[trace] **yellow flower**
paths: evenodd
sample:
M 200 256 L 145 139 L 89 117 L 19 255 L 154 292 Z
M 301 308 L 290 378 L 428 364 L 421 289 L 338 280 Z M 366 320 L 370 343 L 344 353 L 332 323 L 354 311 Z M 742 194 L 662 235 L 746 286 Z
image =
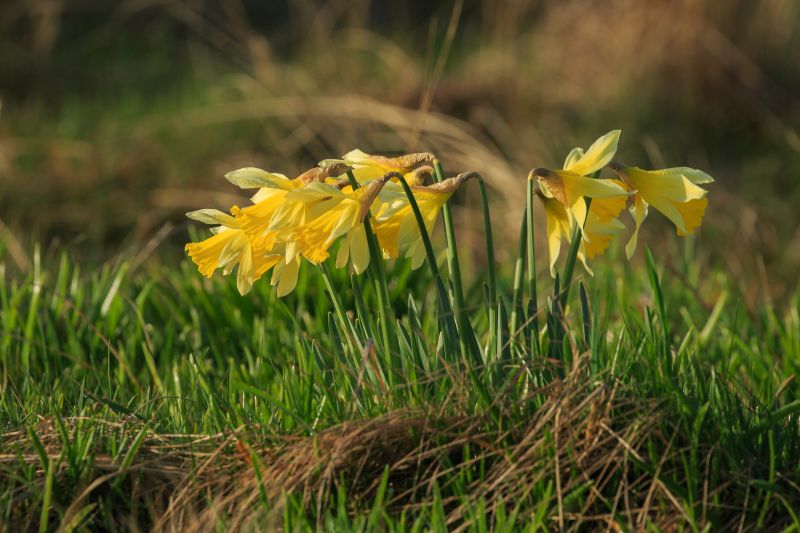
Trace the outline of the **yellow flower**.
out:
M 229 275 L 238 265 L 237 280 L 237 287 L 240 293 L 244 295 L 251 290 L 253 283 L 267 271 L 280 261 L 281 256 L 270 253 L 267 249 L 254 246 L 247 233 L 243 231 L 234 217 L 212 208 L 186 213 L 189 218 L 209 224 L 219 224 L 212 230 L 213 236 L 199 243 L 188 243 L 184 248 L 204 276 L 210 277 L 217 268 L 222 268 L 224 275 Z
M 358 182 L 362 183 L 378 179 L 390 172 L 397 172 L 403 175 L 409 185 L 422 185 L 426 176 L 431 174 L 433 169 L 430 164 L 435 158 L 433 154 L 427 153 L 418 153 L 408 154 L 396 157 L 389 157 L 378 155 L 371 155 L 357 149 L 344 155 L 341 159 L 325 160 L 319 163 L 320 167 L 325 168 L 331 165 L 342 164 L 351 167 L 354 176 Z
M 319 190 L 324 188 L 334 199 L 338 200 L 335 205 L 306 223 L 291 230 L 291 240 L 295 242 L 298 251 L 311 262 L 317 264 L 329 258 L 329 247 L 340 237 L 345 237 L 337 257 L 336 267 L 344 267 L 349 257 L 357 274 L 363 272 L 369 264 L 369 252 L 363 222 L 375 199 L 385 183 L 386 179 L 377 179 L 354 191 L 346 192 L 325 184 L 316 184 L 315 188 Z M 312 192 L 309 187 L 295 192 L 295 194 L 304 194 Z
M 577 257 L 581 260 L 588 273 L 593 274 L 586 261 L 603 254 L 610 244 L 611 237 L 625 227 L 616 217 L 624 207 L 624 197 L 621 207 L 617 198 L 612 199 L 592 200 L 584 228 L 584 237 L 581 242 Z M 545 209 L 550 269 L 551 275 L 555 277 L 555 264 L 560 254 L 562 241 L 570 243 L 574 233 L 567 210 L 562 203 L 543 194 L 537 194 L 543 203 Z
M 301 260 L 300 255 L 294 254 L 290 257 L 287 253 L 287 246 L 285 243 L 282 250 L 280 249 L 281 245 L 278 246 L 280 253 L 279 260 L 274 266 L 270 284 L 276 287 L 278 297 L 282 297 L 292 292 L 296 287 Z
M 691 234 L 701 225 L 708 202 L 706 190 L 697 185 L 713 182 L 713 178 L 700 170 L 684 167 L 677 167 L 660 170 L 648 171 L 635 167 L 627 167 L 613 161 L 609 166 L 620 178 L 623 186 L 635 193 L 631 210 L 635 224 L 635 230 L 626 247 L 626 253 L 629 258 L 633 255 L 637 244 L 639 229 L 647 214 L 649 204 L 663 214 L 675 225 L 678 235 L 683 236 Z
M 238 210 L 235 214 L 241 228 L 259 242 L 259 245 L 268 249 L 273 247 L 279 239 L 278 230 L 286 225 L 275 221 L 276 213 L 281 213 L 286 216 L 285 202 L 287 194 L 292 191 L 306 187 L 310 184 L 323 182 L 333 175 L 339 175 L 346 171 L 347 167 L 340 164 L 324 168 L 316 167 L 309 170 L 294 179 L 289 179 L 281 174 L 271 173 L 255 168 L 245 168 L 225 174 L 227 179 L 241 188 L 245 189 L 258 187 L 259 191 L 252 197 L 253 205 Z
M 407 196 L 401 186 L 393 183 L 388 183 L 379 197 L 383 204 L 375 218 L 373 227 L 386 258 L 406 257 L 412 259 L 412 270 L 422 265 L 425 259 L 425 251 L 418 225 Z M 444 205 L 463 182 L 475 176 L 471 173 L 466 173 L 429 186 L 412 186 L 411 188 L 425 224 L 427 232 L 431 233 L 439 213 Z
M 629 194 L 625 189 L 610 180 L 594 179 L 587 176 L 600 170 L 611 161 L 616 151 L 620 130 L 614 130 L 596 140 L 585 153 L 581 148 L 574 148 L 567 157 L 563 169 L 553 170 L 538 168 L 531 171 L 531 175 L 537 177 L 541 189 L 545 196 L 557 199 L 567 208 L 567 216 L 571 227 L 577 224 L 582 227 L 587 215 L 584 197 L 596 199 L 620 197 L 624 197 Z

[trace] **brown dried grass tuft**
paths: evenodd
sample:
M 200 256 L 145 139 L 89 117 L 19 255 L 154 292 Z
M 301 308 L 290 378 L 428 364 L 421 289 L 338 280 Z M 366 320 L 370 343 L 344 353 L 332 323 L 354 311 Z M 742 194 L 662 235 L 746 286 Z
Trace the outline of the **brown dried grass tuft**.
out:
M 547 399 L 531 416 L 507 416 L 499 426 L 488 413 L 467 415 L 456 405 L 433 412 L 397 411 L 372 419 L 341 423 L 311 436 L 256 437 L 252 427 L 212 436 L 158 434 L 149 430 L 132 464 L 126 471 L 107 454 L 100 452 L 105 437 L 129 435 L 128 443 L 143 426 L 137 421 L 114 422 L 76 418 L 63 421 L 69 431 L 88 422 L 98 424 L 99 434 L 90 474 L 81 485 L 70 485 L 64 460 L 55 476 L 58 488 L 70 492 L 63 515 L 65 524 L 86 505 L 109 493 L 107 487 L 123 475 L 128 499 L 115 504 L 125 508 L 130 520 L 158 531 L 213 530 L 221 517 L 232 531 L 280 523 L 286 493 L 300 499 L 311 514 L 323 514 L 340 484 L 344 483 L 352 509 L 369 508 L 385 470 L 391 487 L 391 510 L 416 510 L 432 502 L 435 482 L 445 491 L 454 474 L 482 463 L 486 476 L 470 485 L 467 498 L 444 497 L 449 527 L 463 530 L 470 522 L 468 504 L 483 499 L 490 514 L 503 504 L 509 508 L 528 499 L 534 487 L 553 482 L 557 504 L 549 518 L 563 528 L 614 526 L 619 516 L 625 516 L 633 529 L 650 522 L 669 529 L 681 523 L 685 512 L 677 498 L 658 479 L 658 465 L 650 465 L 653 476 L 635 465 L 649 464 L 645 446 L 656 439 L 666 451 L 662 463 L 676 450 L 661 432 L 663 421 L 656 401 L 632 401 L 616 385 L 588 381 L 582 368 L 576 368 L 564 381 L 546 390 L 534 391 L 520 403 L 503 405 L 506 399 L 498 399 L 498 405 L 506 413 L 520 413 L 536 397 Z M 35 471 L 34 486 L 43 486 L 45 473 L 28 433 L 12 432 L 1 436 L 0 476 L 19 470 L 20 460 Z M 20 523 L 34 523 L 40 514 L 35 500 L 39 491 L 21 483 L 14 497 Z M 42 420 L 35 429 L 50 460 L 57 461 L 64 451 L 60 432 L 52 420 Z M 565 504 L 564 497 L 582 486 L 588 487 L 580 502 Z

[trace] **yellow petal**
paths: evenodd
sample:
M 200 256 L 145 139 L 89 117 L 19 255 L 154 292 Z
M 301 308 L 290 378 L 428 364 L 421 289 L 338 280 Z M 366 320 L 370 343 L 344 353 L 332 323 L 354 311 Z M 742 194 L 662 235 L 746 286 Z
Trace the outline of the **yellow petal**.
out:
M 569 239 L 570 229 L 570 222 L 566 210 L 562 204 L 554 199 L 546 198 L 542 198 L 545 209 L 550 271 L 552 276 L 555 277 L 555 265 L 560 254 L 560 251 L 562 239 Z
M 584 153 L 583 148 L 577 147 L 572 149 L 566 158 L 564 164 L 564 169 L 568 169 L 577 162 L 583 157 Z
M 349 239 L 350 256 L 356 274 L 361 274 L 368 266 L 370 258 L 365 229 L 363 224 L 356 226 L 348 235 Z
M 637 194 L 634 198 L 634 202 L 631 211 L 634 219 L 635 227 L 634 231 L 625 248 L 627 258 L 630 260 L 634 253 L 637 246 L 639 230 L 648 212 L 648 204 Z
M 350 252 L 350 242 L 351 233 L 349 233 L 341 243 L 337 253 L 335 265 L 337 269 L 345 267 L 349 258 Z
M 675 167 L 661 170 L 651 171 L 660 174 L 678 174 L 683 176 L 696 185 L 714 182 L 714 179 L 706 173 L 700 170 L 688 167 Z
M 248 246 L 242 252 L 238 268 L 237 279 L 237 287 L 241 295 L 247 294 L 251 289 L 254 281 L 253 276 L 253 261 L 251 248 Z
M 275 268 L 277 276 L 273 274 L 272 285 L 277 285 L 277 297 L 283 297 L 290 293 L 295 289 L 297 282 L 300 263 L 300 259 L 298 255 L 294 260 L 287 263 L 283 262 L 279 263 Z
M 234 217 L 221 211 L 214 209 L 202 209 L 186 213 L 187 218 L 211 225 L 217 224 L 231 228 L 237 228 L 238 225 Z
M 276 188 L 283 189 L 295 186 L 285 175 L 281 174 L 268 172 L 254 167 L 246 167 L 228 173 L 224 176 L 227 180 L 243 189 L 268 187 L 266 188 Z
M 619 130 L 613 130 L 595 141 L 583 155 L 564 169 L 583 176 L 591 174 L 596 171 L 601 169 L 611 161 L 616 153 L 618 141 L 621 131 Z

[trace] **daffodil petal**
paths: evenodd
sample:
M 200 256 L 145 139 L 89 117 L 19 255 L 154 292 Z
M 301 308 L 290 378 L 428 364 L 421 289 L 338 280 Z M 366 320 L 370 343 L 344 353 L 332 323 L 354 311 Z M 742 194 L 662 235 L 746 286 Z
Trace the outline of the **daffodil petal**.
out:
M 266 187 L 269 188 L 278 188 L 283 189 L 287 187 L 291 187 L 289 178 L 282 174 L 268 172 L 254 167 L 245 167 L 225 174 L 225 178 L 232 183 L 243 189 L 258 188 Z
M 238 224 L 233 216 L 215 209 L 201 209 L 186 213 L 187 218 L 211 225 L 217 224 L 233 228 L 238 228 Z
M 365 229 L 364 224 L 356 226 L 348 235 L 349 241 L 350 256 L 356 274 L 361 274 L 368 266 L 370 258 Z
M 566 170 L 585 176 L 603 168 L 612 160 L 616 152 L 618 141 L 621 131 L 619 130 L 613 130 L 595 141 L 580 158 L 573 162 L 569 167 L 565 167 Z

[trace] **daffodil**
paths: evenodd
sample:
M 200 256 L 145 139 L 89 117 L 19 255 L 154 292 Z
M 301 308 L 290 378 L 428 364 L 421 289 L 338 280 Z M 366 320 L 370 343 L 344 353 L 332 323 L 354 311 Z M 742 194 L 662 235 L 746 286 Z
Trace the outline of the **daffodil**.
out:
M 426 176 L 432 172 L 431 162 L 436 158 L 430 153 L 416 153 L 393 157 L 388 157 L 380 155 L 371 155 L 357 149 L 346 154 L 340 159 L 322 160 L 319 167 L 326 168 L 332 165 L 346 165 L 351 168 L 354 176 L 359 183 L 363 183 L 378 179 L 391 172 L 397 172 L 403 175 L 409 185 L 422 185 Z
M 386 178 L 377 179 L 354 191 L 340 191 L 335 187 L 324 184 L 315 184 L 315 190 L 324 190 L 333 199 L 337 200 L 336 204 L 309 222 L 294 228 L 291 232 L 291 239 L 296 245 L 299 252 L 310 262 L 317 264 L 326 260 L 329 256 L 329 248 L 339 237 L 344 237 L 336 262 L 337 267 L 343 267 L 350 258 L 357 274 L 363 272 L 369 264 L 369 251 L 363 222 L 379 192 L 386 183 Z M 309 191 L 310 187 L 294 193 L 303 194 Z
M 343 164 L 329 166 L 325 168 L 315 167 L 305 172 L 293 180 L 281 174 L 267 172 L 256 168 L 244 168 L 226 174 L 226 178 L 233 183 L 243 189 L 259 188 L 258 192 L 252 197 L 253 205 L 238 210 L 235 214 L 241 228 L 255 239 L 261 247 L 270 248 L 276 244 L 279 236 L 276 230 L 280 229 L 280 224 L 275 224 L 274 219 L 277 212 L 284 212 L 286 195 L 290 192 L 306 187 L 310 184 L 324 182 L 332 177 L 343 174 L 348 168 Z
M 596 140 L 585 153 L 581 148 L 574 148 L 567 157 L 563 169 L 557 170 L 538 168 L 531 171 L 531 175 L 537 177 L 541 189 L 546 197 L 554 198 L 566 207 L 570 228 L 577 224 L 582 228 L 587 216 L 585 198 L 601 199 L 608 198 L 623 197 L 630 195 L 624 188 L 610 180 L 589 178 L 588 176 L 600 170 L 610 162 L 616 152 L 620 130 L 614 130 Z
M 620 178 L 620 183 L 634 194 L 631 209 L 635 224 L 634 232 L 626 247 L 626 253 L 629 258 L 633 255 L 637 244 L 639 228 L 647 215 L 649 204 L 667 217 L 675 226 L 679 237 L 692 234 L 700 227 L 708 204 L 707 191 L 698 185 L 713 182 L 713 178 L 700 170 L 684 167 L 678 167 L 659 170 L 648 171 L 635 167 L 627 167 L 613 161 L 609 166 Z
M 624 207 L 624 198 L 622 205 L 614 199 L 592 201 L 585 221 L 584 234 L 577 256 L 583 264 L 588 273 L 593 274 L 587 261 L 603 254 L 608 247 L 612 236 L 620 232 L 625 227 L 616 217 Z M 537 194 L 543 203 L 545 210 L 549 257 L 549 264 L 551 275 L 555 276 L 555 264 L 560 254 L 562 241 L 570 243 L 573 237 L 574 233 L 567 210 L 562 203 L 543 194 Z
M 188 243 L 185 248 L 188 254 L 198 267 L 199 271 L 207 277 L 211 277 L 216 269 L 222 268 L 224 275 L 229 275 L 238 265 L 237 280 L 237 287 L 240 293 L 244 295 L 251 290 L 253 283 L 272 267 L 280 262 L 282 256 L 271 253 L 267 248 L 254 246 L 248 234 L 242 230 L 236 218 L 220 211 L 212 209 L 205 209 L 187 213 L 188 218 L 209 224 L 217 224 L 212 230 L 213 236 L 199 243 Z
M 393 183 L 388 183 L 379 197 L 384 202 L 376 217 L 373 227 L 386 258 L 406 257 L 411 259 L 413 270 L 422 265 L 425 259 L 425 251 L 419 227 L 407 196 L 401 186 Z M 475 176 L 471 173 L 466 173 L 429 186 L 412 186 L 411 189 L 425 224 L 426 230 L 430 234 L 442 208 L 463 182 Z

